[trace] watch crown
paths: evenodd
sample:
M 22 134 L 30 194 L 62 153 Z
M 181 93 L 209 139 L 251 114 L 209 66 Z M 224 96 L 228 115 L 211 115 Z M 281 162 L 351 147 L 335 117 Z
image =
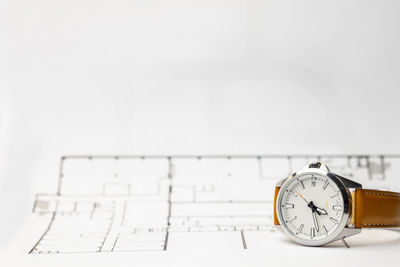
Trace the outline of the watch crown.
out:
M 308 167 L 311 168 L 320 168 L 322 164 L 319 162 L 313 162 L 311 163 L 310 163 Z
M 324 169 L 328 171 L 330 171 L 328 167 L 320 162 L 313 162 L 309 164 L 308 167 L 309 168 L 315 168 Z

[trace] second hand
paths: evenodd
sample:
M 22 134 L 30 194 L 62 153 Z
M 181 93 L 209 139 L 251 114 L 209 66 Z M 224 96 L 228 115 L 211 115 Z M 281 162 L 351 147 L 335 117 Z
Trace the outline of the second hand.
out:
M 298 191 L 294 189 L 294 192 L 298 195 L 308 204 L 310 203 L 298 192 Z

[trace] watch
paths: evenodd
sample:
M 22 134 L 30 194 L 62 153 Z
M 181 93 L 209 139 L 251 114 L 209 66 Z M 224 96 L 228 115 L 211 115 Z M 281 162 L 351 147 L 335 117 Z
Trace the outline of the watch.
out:
M 279 181 L 276 185 L 274 203 L 274 225 L 281 230 L 297 243 L 308 246 L 319 246 L 360 233 L 362 228 L 400 228 L 400 193 L 385 191 L 362 189 L 362 185 L 331 172 L 327 166 L 319 162 L 308 164 L 302 169 Z

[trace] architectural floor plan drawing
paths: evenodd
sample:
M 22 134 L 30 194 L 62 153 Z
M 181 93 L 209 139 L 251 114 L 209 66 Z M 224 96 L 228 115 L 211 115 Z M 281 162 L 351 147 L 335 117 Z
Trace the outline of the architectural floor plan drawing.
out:
M 274 188 L 276 182 L 290 173 L 313 161 L 320 161 L 326 164 L 336 173 L 356 180 L 364 185 L 389 190 L 388 184 L 393 184 L 394 173 L 400 171 L 400 156 L 357 156 L 353 155 L 331 156 L 327 155 L 315 156 L 230 156 L 68 156 L 61 158 L 58 191 L 53 194 L 37 194 L 32 212 L 48 219 L 48 226 L 29 252 L 33 254 L 156 251 L 168 250 L 172 233 L 213 232 L 232 232 L 235 236 L 234 241 L 244 249 L 252 249 L 246 238 L 249 232 L 274 233 L 272 217 Z

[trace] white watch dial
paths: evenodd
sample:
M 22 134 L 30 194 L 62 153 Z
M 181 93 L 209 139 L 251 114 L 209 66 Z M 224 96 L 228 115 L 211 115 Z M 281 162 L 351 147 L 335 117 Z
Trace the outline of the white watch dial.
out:
M 343 217 L 344 209 L 344 203 L 342 194 L 336 183 L 326 176 L 318 174 L 307 174 L 294 178 L 282 193 L 279 209 L 282 222 L 288 231 L 293 235 L 300 239 L 308 241 L 320 240 L 326 238 L 333 233 L 340 223 Z

